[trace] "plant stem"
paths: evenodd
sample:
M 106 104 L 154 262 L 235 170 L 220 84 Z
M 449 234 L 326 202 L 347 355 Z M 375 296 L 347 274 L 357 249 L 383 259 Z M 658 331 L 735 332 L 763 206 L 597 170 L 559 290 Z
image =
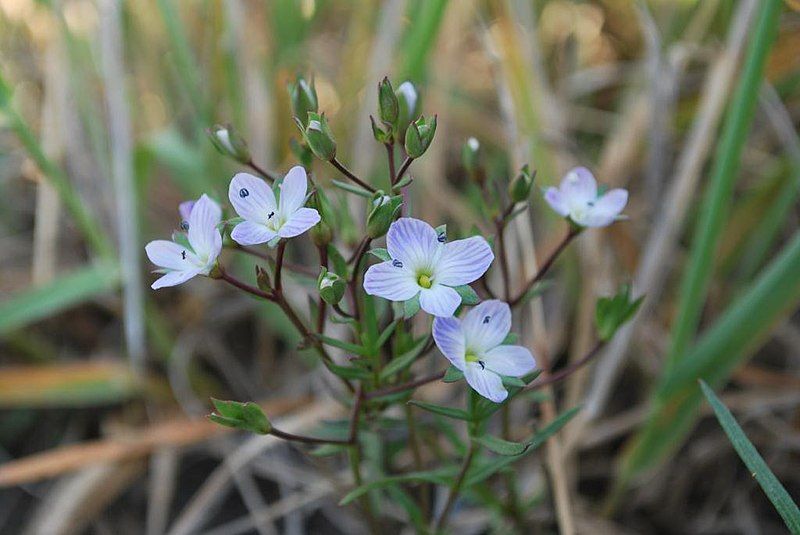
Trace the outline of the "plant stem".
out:
M 346 446 L 350 444 L 349 440 L 327 439 L 303 436 L 282 431 L 273 427 L 269 434 L 270 434 L 282 439 L 295 442 L 299 442 L 309 444 L 333 444 Z
M 440 532 L 445 526 L 450 513 L 461 490 L 462 486 L 475 455 L 476 449 L 471 439 L 470 444 L 466 455 L 462 463 L 461 468 L 452 486 L 443 511 L 434 525 L 432 530 L 434 534 Z
M 280 178 L 277 175 L 271 172 L 264 169 L 258 165 L 251 159 L 244 165 L 246 165 L 265 179 L 272 184 Z
M 373 187 L 360 179 L 335 158 L 334 158 L 329 162 L 349 179 L 361 187 L 365 189 L 371 193 L 375 193 L 377 190 Z
M 284 256 L 286 244 L 287 243 L 285 240 L 281 240 L 278 245 L 276 255 L 276 262 L 274 280 L 274 293 L 277 295 L 281 295 L 282 291 L 282 273 Z
M 256 287 L 243 282 L 230 275 L 225 271 L 221 269 L 220 279 L 237 288 L 256 297 L 275 302 L 276 298 L 274 294 L 263 291 Z
M 399 182 L 401 180 L 413 161 L 415 159 L 407 156 L 401 165 L 398 171 L 396 176 L 395 183 Z
M 354 316 L 341 308 L 340 305 L 336 304 L 337 305 L 332 305 L 333 310 L 343 317 L 352 319 L 355 317 Z
M 442 379 L 445 374 L 445 370 L 434 374 L 417 379 L 413 381 L 389 387 L 379 390 L 370 391 L 365 394 L 365 399 L 372 399 L 381 397 L 405 391 Z
M 316 331 L 317 333 L 322 334 L 324 330 L 327 310 L 327 304 L 320 295 L 318 302 L 318 307 Z M 322 245 L 317 247 L 321 266 L 327 268 L 328 266 L 328 251 L 326 246 Z
M 503 285 L 503 291 L 504 299 L 507 303 L 510 302 L 510 279 L 508 262 L 506 252 L 504 233 L 505 226 L 503 219 L 499 219 L 496 223 L 498 250 L 498 254 L 500 262 L 501 274 Z
M 393 187 L 397 180 L 396 169 L 395 171 L 394 143 L 387 143 L 385 145 L 387 152 L 388 165 L 390 178 L 390 185 Z
M 536 283 L 540 281 L 553 265 L 555 261 L 573 239 L 581 233 L 582 229 L 570 226 L 570 230 L 564 238 L 541 266 L 535 276 L 529 281 L 518 295 L 508 303 L 512 308 L 519 304 L 528 292 L 533 288 Z
M 605 344 L 602 340 L 598 340 L 595 345 L 584 357 L 556 373 L 551 374 L 539 381 L 535 381 L 524 388 L 524 390 L 534 390 L 550 384 L 558 382 L 564 379 L 592 360 L 598 355 Z

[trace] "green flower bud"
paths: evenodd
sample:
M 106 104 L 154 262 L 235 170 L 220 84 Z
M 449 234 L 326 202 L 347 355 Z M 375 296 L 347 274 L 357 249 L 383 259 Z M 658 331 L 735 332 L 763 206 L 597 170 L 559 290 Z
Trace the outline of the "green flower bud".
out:
M 405 150 L 409 157 L 417 159 L 424 154 L 430 145 L 434 137 L 438 118 L 434 116 L 426 120 L 424 116 L 422 116 L 414 122 L 411 123 L 406 131 L 405 142 Z
M 397 97 L 399 111 L 398 116 L 397 129 L 398 139 L 403 139 L 404 134 L 408 126 L 419 114 L 420 107 L 419 104 L 419 97 L 417 89 L 411 81 L 405 81 L 397 89 L 395 93 Z
M 245 141 L 232 126 L 233 125 L 216 125 L 206 130 L 212 144 L 220 153 L 244 164 L 248 163 L 251 159 L 251 155 L 249 150 Z
M 263 291 L 268 292 L 272 290 L 268 272 L 259 266 L 255 266 L 256 274 L 256 279 L 258 288 Z
M 462 147 L 462 164 L 468 173 L 472 175 L 477 171 L 479 163 L 480 151 L 480 143 L 475 137 L 469 137 Z
M 623 285 L 615 296 L 611 297 L 604 297 L 597 300 L 595 318 L 599 337 L 602 341 L 606 341 L 610 340 L 619 328 L 632 318 L 638 309 L 644 299 L 644 295 L 634 300 L 630 297 L 631 289 L 629 285 Z
M 303 133 L 306 143 L 315 156 L 325 161 L 330 161 L 334 159 L 336 152 L 336 143 L 331 132 L 326 118 L 324 114 L 318 114 L 314 112 L 309 112 L 307 125 L 305 126 L 296 118 L 298 126 Z
M 396 126 L 399 116 L 399 103 L 398 98 L 393 89 L 388 77 L 384 77 L 382 81 L 378 85 L 378 99 L 380 115 L 381 120 L 388 125 Z
M 519 173 L 509 185 L 509 196 L 514 203 L 523 202 L 527 200 L 530 194 L 535 176 L 535 170 L 532 175 L 527 164 L 522 167 Z
M 320 296 L 325 302 L 331 305 L 335 305 L 339 303 L 343 297 L 347 286 L 345 281 L 338 274 L 329 271 L 323 266 L 317 281 L 317 284 Z
M 316 91 L 312 80 L 310 83 L 302 77 L 298 75 L 294 84 L 289 83 L 288 86 L 293 114 L 298 119 L 306 126 L 308 122 L 308 114 L 311 112 L 316 113 L 318 110 L 318 100 Z
M 225 426 L 244 430 L 263 435 L 269 434 L 273 429 L 270 422 L 259 405 L 251 402 L 244 403 L 240 402 L 219 400 L 212 398 L 212 402 L 216 410 L 207 417 L 212 421 Z
M 393 144 L 393 137 L 391 129 L 384 128 L 377 124 L 373 116 L 370 115 L 370 119 L 374 138 L 380 143 L 385 144 Z
M 373 197 L 371 210 L 367 218 L 367 233 L 371 239 L 375 239 L 384 235 L 388 232 L 389 227 L 394 220 L 402 205 L 402 195 L 392 196 L 386 195 L 380 191 Z

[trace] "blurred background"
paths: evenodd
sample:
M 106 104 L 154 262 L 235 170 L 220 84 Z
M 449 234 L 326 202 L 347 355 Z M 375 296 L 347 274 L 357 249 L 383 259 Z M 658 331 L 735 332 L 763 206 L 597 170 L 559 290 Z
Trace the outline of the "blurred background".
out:
M 800 245 L 797 240 L 800 176 L 800 14 L 796 0 L 498 1 L 395 0 L 350 2 L 330 0 L 0 0 L 0 429 L 0 533 L 365 533 L 356 508 L 336 505 L 349 481 L 343 463 L 265 438 L 228 432 L 205 421 L 210 397 L 258 401 L 289 430 L 307 430 L 338 413 L 330 382 L 277 311 L 206 278 L 154 293 L 143 245 L 178 228 L 177 203 L 206 192 L 223 201 L 231 175 L 242 168 L 215 152 L 204 131 L 214 123 L 232 123 L 243 134 L 258 164 L 284 174 L 295 162 L 289 140 L 296 137 L 286 85 L 299 74 L 314 78 L 322 111 L 329 116 L 342 160 L 360 176 L 385 181 L 385 152 L 373 139 L 367 116 L 376 112 L 376 83 L 385 75 L 418 85 L 424 114 L 439 114 L 434 146 L 412 168 L 411 208 L 417 217 L 465 229 L 488 229 L 479 190 L 461 164 L 461 148 L 470 135 L 478 139 L 485 175 L 503 184 L 526 162 L 537 169 L 537 186 L 553 185 L 573 165 L 586 165 L 604 185 L 629 188 L 628 221 L 585 233 L 558 263 L 547 292 L 516 321 L 524 342 L 560 369 L 592 347 L 594 300 L 627 281 L 648 298 L 638 315 L 592 365 L 555 387 L 552 399 L 561 410 L 580 405 L 581 413 L 554 439 L 556 446 L 526 459 L 516 469 L 527 498 L 525 516 L 534 533 L 785 533 L 783 523 L 731 446 L 696 387 L 697 376 L 710 381 L 791 495 L 800 497 L 800 323 L 794 313 L 800 301 Z M 536 194 L 529 214 L 517 219 L 510 242 L 512 276 L 518 287 L 567 230 Z M 465 533 L 508 532 L 489 510 L 467 507 L 454 515 L 453 528 Z M 343 248 L 356 246 L 365 208 L 353 202 L 336 238 Z M 317 269 L 314 247 L 305 239 L 294 242 L 291 261 Z M 293 300 L 306 308 L 315 280 L 299 276 L 291 280 Z M 446 401 L 457 394 L 451 385 L 436 384 L 422 390 L 422 396 Z M 225 265 L 252 280 L 252 261 L 224 254 Z M 315 161 L 314 175 L 323 186 L 338 174 Z M 514 409 L 534 421 L 541 409 L 534 403 Z M 408 531 L 399 520 L 386 522 L 387 534 Z M 439 432 L 433 424 L 423 432 L 433 445 Z M 418 369 L 441 365 L 438 355 Z

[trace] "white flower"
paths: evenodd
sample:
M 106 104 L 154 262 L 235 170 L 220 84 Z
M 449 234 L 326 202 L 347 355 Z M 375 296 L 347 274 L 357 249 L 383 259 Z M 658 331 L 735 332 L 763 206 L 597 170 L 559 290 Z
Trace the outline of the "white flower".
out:
M 501 345 L 511 328 L 511 311 L 507 304 L 496 299 L 483 302 L 466 313 L 463 319 L 436 317 L 433 324 L 433 336 L 437 346 L 444 356 L 457 368 L 462 371 L 468 384 L 481 395 L 496 403 L 504 401 L 508 394 L 502 382 L 502 376 L 520 377 L 532 371 L 536 365 L 534 357 L 527 348 L 515 345 Z
M 289 238 L 302 234 L 320 221 L 320 216 L 317 210 L 303 206 L 306 200 L 307 186 L 306 172 L 302 166 L 295 166 L 289 171 L 280 185 L 279 202 L 276 202 L 275 196 L 268 184 L 259 178 L 246 173 L 239 173 L 234 176 L 229 187 L 229 198 L 235 210 L 245 220 L 232 229 L 231 238 L 241 245 L 252 245 L 271 242 L 274 238 Z
M 473 282 L 484 274 L 495 257 L 489 245 L 483 237 L 478 236 L 447 242 L 445 236 L 438 236 L 435 230 L 425 222 L 414 218 L 401 218 L 390 225 L 387 236 L 387 248 L 391 259 L 369 267 L 364 278 L 364 288 L 368 294 L 379 296 L 392 301 L 407 301 L 419 295 L 420 305 L 423 310 L 435 316 L 452 316 L 461 302 L 460 294 L 453 288 Z
M 569 217 L 575 224 L 585 227 L 604 227 L 624 217 L 620 215 L 626 205 L 628 198 L 628 192 L 624 189 L 614 189 L 598 196 L 597 182 L 591 172 L 583 167 L 578 167 L 568 172 L 563 178 L 559 188 L 551 187 L 547 189 L 544 195 L 546 201 L 556 212 L 565 217 Z
M 214 266 L 222 247 L 222 237 L 217 227 L 220 223 L 222 214 L 219 205 L 204 194 L 192 205 L 183 202 L 180 207 L 181 215 L 185 218 L 181 225 L 185 229 L 188 224 L 187 236 L 179 243 L 174 241 L 156 240 L 147 244 L 145 248 L 148 258 L 161 269 L 157 271 L 165 274 L 152 284 L 153 289 L 178 285 L 198 275 L 208 275 Z

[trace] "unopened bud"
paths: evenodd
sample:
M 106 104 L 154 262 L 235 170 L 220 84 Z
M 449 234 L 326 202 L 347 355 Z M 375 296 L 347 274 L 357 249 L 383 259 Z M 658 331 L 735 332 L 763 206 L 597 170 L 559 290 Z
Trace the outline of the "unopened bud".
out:
M 370 119 L 374 138 L 380 143 L 385 144 L 393 144 L 393 134 L 391 129 L 378 125 L 373 116 L 370 115 Z
M 397 127 L 398 139 L 403 139 L 404 133 L 408 126 L 419 114 L 419 97 L 417 89 L 411 81 L 405 81 L 397 89 L 395 93 L 397 97 L 399 110 Z
M 309 82 L 302 77 L 298 76 L 295 83 L 288 84 L 292 110 L 295 117 L 302 122 L 304 126 L 307 125 L 309 112 L 317 113 L 318 109 L 318 100 L 313 81 Z
M 509 185 L 509 196 L 514 203 L 523 202 L 527 200 L 530 194 L 535 176 L 535 171 L 532 175 L 527 164 L 522 167 L 519 173 Z
M 346 283 L 340 276 L 335 273 L 330 272 L 323 266 L 317 281 L 318 290 L 321 298 L 327 303 L 331 305 L 335 305 L 339 303 L 343 297 L 346 289 Z
M 271 285 L 267 271 L 260 267 L 261 266 L 256 266 L 256 277 L 257 285 L 259 289 L 265 292 L 269 292 L 272 290 Z
M 315 156 L 325 161 L 329 161 L 333 160 L 336 154 L 336 143 L 328 125 L 327 119 L 324 114 L 320 114 L 313 112 L 309 112 L 307 124 L 305 126 L 297 119 L 298 126 L 303 133 L 306 143 Z
M 393 127 L 396 126 L 399 116 L 399 103 L 398 98 L 393 89 L 388 77 L 384 77 L 382 81 L 378 85 L 378 99 L 380 115 L 380 119 L 385 123 Z
M 245 141 L 231 125 L 216 125 L 206 130 L 211 142 L 220 153 L 233 159 L 241 163 L 248 163 L 251 159 L 251 155 L 249 150 Z
M 430 145 L 434 137 L 437 123 L 436 115 L 428 119 L 422 116 L 414 122 L 410 124 L 406 132 L 405 141 L 405 150 L 409 157 L 417 159 L 424 154 Z
M 470 175 L 474 174 L 477 170 L 479 164 L 480 150 L 480 143 L 475 137 L 469 137 L 462 147 L 462 164 L 466 170 Z
M 367 233 L 371 239 L 375 239 L 384 235 L 388 232 L 389 227 L 394 220 L 402 205 L 402 195 L 391 196 L 378 192 L 373 198 L 371 210 L 367 218 Z
M 273 429 L 270 422 L 259 405 L 251 402 L 244 403 L 235 401 L 225 401 L 212 398 L 212 402 L 217 412 L 209 414 L 208 418 L 215 423 L 229 427 L 240 429 L 263 435 L 269 434 Z

